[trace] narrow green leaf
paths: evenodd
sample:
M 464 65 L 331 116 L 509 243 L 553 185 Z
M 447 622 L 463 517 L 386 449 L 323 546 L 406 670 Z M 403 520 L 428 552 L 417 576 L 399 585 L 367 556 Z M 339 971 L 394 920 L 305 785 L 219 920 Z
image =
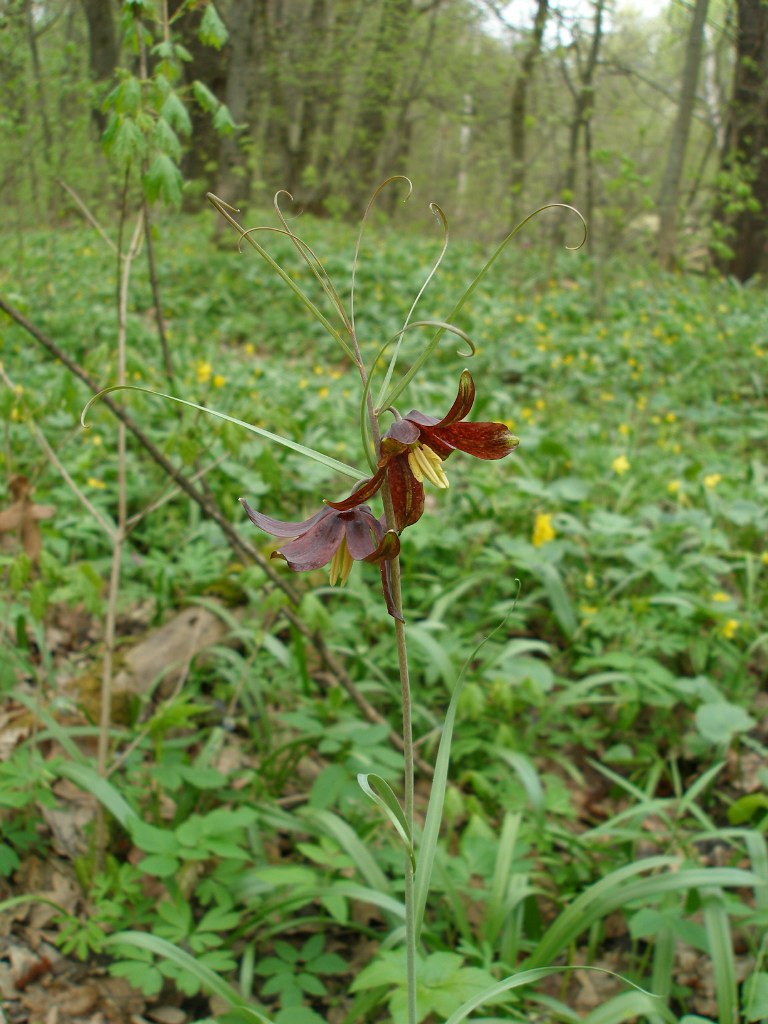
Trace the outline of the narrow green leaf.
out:
M 509 243 L 526 224 L 545 210 L 559 208 L 571 211 L 580 219 L 584 232 L 582 240 L 578 246 L 567 248 L 580 248 L 586 240 L 587 236 L 586 222 L 578 210 L 566 204 L 555 203 L 543 206 L 535 211 L 518 224 L 503 240 L 455 305 L 446 319 L 451 324 Z M 382 404 L 385 409 L 396 401 L 430 356 L 443 334 L 442 327 L 436 333 L 428 345 L 401 380 L 389 393 Z
M 205 990 L 222 998 L 233 1008 L 247 1015 L 246 1019 L 258 1024 L 273 1024 L 268 1018 L 249 1007 L 240 993 L 214 972 L 189 954 L 172 943 L 151 934 L 133 931 L 124 931 L 108 936 L 104 941 L 104 945 L 127 945 L 146 950 L 159 957 L 170 961 L 194 976 Z
M 380 776 L 374 773 L 359 773 L 357 777 L 358 783 L 363 791 L 381 808 L 392 823 L 404 844 L 414 868 L 415 864 L 412 836 L 404 813 L 393 791 L 387 782 Z
M 334 471 L 359 480 L 363 478 L 365 474 L 320 452 L 226 414 L 171 395 L 132 385 L 115 385 L 104 389 L 90 399 L 81 413 L 81 426 L 86 427 L 85 420 L 92 405 L 106 394 L 120 390 L 132 390 L 178 403 L 237 425 L 268 440 L 297 452 L 321 464 Z
M 123 827 L 129 828 L 131 824 L 139 820 L 135 812 L 116 789 L 111 784 L 88 765 L 69 762 L 59 762 L 56 767 L 59 774 L 73 782 L 83 790 L 95 796 L 99 801 L 117 820 Z
M 618 978 L 633 989 L 647 997 L 653 998 L 653 995 L 617 973 L 602 968 L 587 966 L 572 967 L 568 966 L 532 969 L 524 970 L 493 985 L 468 1000 L 449 1017 L 445 1024 L 459 1024 L 472 1012 L 480 1006 L 493 1001 L 497 1001 L 498 997 L 509 991 L 534 983 L 555 973 L 573 970 L 586 970 L 593 971 Z
M 739 1003 L 730 923 L 722 892 L 717 889 L 707 889 L 702 891 L 703 918 L 708 940 L 716 997 L 719 1024 L 734 1024 L 738 1018 Z

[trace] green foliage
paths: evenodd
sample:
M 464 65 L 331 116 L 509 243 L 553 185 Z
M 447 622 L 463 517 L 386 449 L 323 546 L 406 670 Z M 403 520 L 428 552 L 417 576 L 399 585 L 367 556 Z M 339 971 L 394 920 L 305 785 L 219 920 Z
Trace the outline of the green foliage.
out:
M 722 1005 L 757 1021 L 764 999 L 766 791 L 765 749 L 756 684 L 765 670 L 767 472 L 759 442 L 766 429 L 760 294 L 715 280 L 650 277 L 641 265 L 610 268 L 602 317 L 596 315 L 589 262 L 549 266 L 532 250 L 508 274 L 494 268 L 462 312 L 461 326 L 476 343 L 477 418 L 505 418 L 523 439 L 519 455 L 484 475 L 456 452 L 447 464 L 452 486 L 403 542 L 419 754 L 437 770 L 415 845 L 422 944 L 420 1012 L 448 1016 L 490 988 L 512 1018 L 526 1019 L 546 1005 L 568 1021 L 568 1006 L 538 984 L 497 987 L 572 954 L 596 960 L 609 943 L 606 921 L 623 930 L 622 970 L 655 994 L 660 1019 L 682 1019 L 694 998 L 675 983 L 674 943 L 684 942 L 718 967 L 711 977 Z M 65 650 L 46 662 L 43 630 L 76 611 L 98 638 L 110 541 L 40 451 L 29 428 L 41 427 L 77 485 L 104 517 L 114 516 L 117 472 L 113 420 L 102 403 L 91 410 L 87 434 L 74 431 L 87 394 L 8 325 L 3 328 L 3 369 L 26 393 L 0 402 L 7 471 L 35 478 L 35 500 L 57 508 L 44 523 L 40 566 L 14 547 L 0 553 L 5 591 L 0 625 L 12 651 L 0 677 L 7 690 L 34 679 L 41 697 L 27 705 L 40 725 L 0 767 L 1 868 L 9 878 L 30 851 L 46 850 L 38 808 L 62 803 L 51 784 L 60 776 L 97 795 L 111 822 L 109 858 L 99 873 L 86 853 L 78 867 L 87 908 L 59 923 L 59 945 L 74 956 L 110 955 L 113 969 L 152 995 L 171 982 L 183 994 L 219 990 L 235 1009 L 258 997 L 278 1022 L 385 1004 L 400 1015 L 403 969 L 391 947 L 362 968 L 346 951 L 372 938 L 397 944 L 402 936 L 401 843 L 354 781 L 360 773 L 397 822 L 400 756 L 389 742 L 401 709 L 388 623 L 370 566 L 357 566 L 346 590 L 330 589 L 322 572 L 290 580 L 304 595 L 298 614 L 339 649 L 353 681 L 387 721 L 367 723 L 342 689 L 319 672 L 312 645 L 279 615 L 284 603 L 260 570 L 239 564 L 212 525 L 175 495 L 130 531 L 124 572 L 118 652 L 188 601 L 218 609 L 227 637 L 190 662 L 180 693 L 159 680 L 122 709 L 113 734 L 117 756 L 108 780 L 100 779 L 78 745 L 94 709 L 75 727 L 57 721 L 63 695 L 52 687 Z M 208 221 L 174 223 L 160 255 L 178 393 L 351 465 L 363 464 L 355 421 L 359 391 L 326 331 L 294 294 L 270 288 L 266 265 L 201 245 Z M 349 486 L 330 463 L 314 463 L 190 407 L 117 393 L 150 437 L 186 469 L 204 462 L 210 491 L 234 519 L 241 494 L 273 514 L 297 519 Z M 43 330 L 65 338 L 91 375 L 101 378 L 111 331 L 104 261 L 89 234 L 74 231 L 31 238 L 19 290 L 69 296 L 33 312 Z M 388 234 L 364 250 L 359 272 L 358 330 L 372 353 L 396 331 L 435 254 L 429 241 Z M 165 387 L 155 339 L 147 325 L 152 289 L 138 265 L 129 313 L 131 380 L 156 391 Z M 404 404 L 438 412 L 452 399 L 461 365 L 448 344 L 434 350 L 432 372 L 415 377 Z M 479 264 L 473 247 L 451 249 L 423 301 L 425 318 L 451 310 Z M 166 495 L 167 481 L 131 441 L 127 455 L 131 514 Z M 339 281 L 354 241 L 342 227 L 306 221 L 306 238 Z M 611 995 L 595 1022 L 652 1013 L 642 992 Z M 322 292 L 280 237 L 269 246 L 324 311 Z M 752 979 L 738 989 L 729 951 L 736 933 L 757 961 Z M 414 365 L 424 342 L 415 331 L 402 342 L 405 365 Z M 97 676 L 101 650 L 88 639 L 80 655 Z M 66 689 L 67 710 L 88 706 L 76 684 Z M 266 556 L 274 545 L 254 532 L 246 536 Z

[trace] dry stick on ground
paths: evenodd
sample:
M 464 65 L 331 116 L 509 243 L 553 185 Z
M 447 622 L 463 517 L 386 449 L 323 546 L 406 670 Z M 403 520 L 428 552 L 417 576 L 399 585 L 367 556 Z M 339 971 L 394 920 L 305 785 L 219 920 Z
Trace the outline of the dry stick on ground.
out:
M 125 426 L 152 459 L 201 510 L 203 514 L 217 524 L 235 553 L 253 560 L 277 587 L 285 593 L 292 605 L 298 606 L 300 597 L 288 580 L 281 576 L 256 548 L 243 539 L 210 498 L 195 488 L 188 478 L 174 466 L 131 417 L 109 394 L 101 400 Z M 281 612 L 299 632 L 312 643 L 333 679 L 339 683 L 368 721 L 377 724 L 387 724 L 386 719 L 362 695 L 336 656 L 329 649 L 321 635 L 312 631 L 290 607 L 284 607 Z M 101 389 L 85 370 L 17 309 L 0 296 L 0 308 L 96 395 Z M 389 740 L 397 749 L 402 750 L 403 740 L 397 732 L 389 730 Z M 421 771 L 429 777 L 434 773 L 432 767 L 421 758 L 417 762 Z

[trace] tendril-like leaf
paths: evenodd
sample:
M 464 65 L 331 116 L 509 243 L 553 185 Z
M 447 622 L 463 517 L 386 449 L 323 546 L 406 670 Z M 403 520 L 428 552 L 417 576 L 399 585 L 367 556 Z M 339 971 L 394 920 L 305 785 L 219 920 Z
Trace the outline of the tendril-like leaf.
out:
M 453 321 L 496 261 L 511 241 L 527 223 L 547 209 L 565 209 L 575 214 L 581 222 L 583 229 L 583 237 L 577 246 L 565 246 L 570 251 L 576 251 L 584 245 L 588 236 L 588 229 L 583 216 L 577 209 L 567 204 L 555 203 L 544 205 L 527 216 L 505 237 L 460 298 L 448 316 L 448 322 Z M 392 405 L 414 378 L 436 347 L 445 329 L 441 327 L 436 333 L 426 348 L 401 380 L 388 394 L 381 405 L 385 407 Z
M 359 480 L 363 478 L 365 474 L 350 466 L 320 452 L 294 441 L 221 412 L 175 396 L 132 385 L 115 385 L 104 389 L 90 399 L 81 413 L 81 426 L 86 428 L 86 417 L 93 404 L 107 394 L 121 390 L 131 390 L 168 400 L 216 417 L 239 426 L 272 442 L 288 448 L 317 462 L 334 471 Z
M 293 202 L 293 195 L 286 190 L 278 190 L 273 199 L 273 204 L 277 217 L 283 225 L 286 233 L 310 268 L 334 307 L 338 312 L 347 331 L 351 334 L 352 328 L 340 297 L 320 260 L 308 244 L 292 231 L 285 216 L 279 206 L 279 197 L 284 194 Z
M 354 253 L 351 278 L 350 309 L 350 320 L 352 331 L 355 331 L 355 320 L 354 307 L 356 280 L 361 245 L 364 232 L 370 212 L 379 195 L 387 186 L 396 181 L 406 182 L 408 186 L 408 193 L 402 202 L 407 202 L 413 191 L 413 185 L 409 178 L 403 175 L 393 175 L 384 180 L 375 190 L 367 203 L 361 222 Z
M 252 237 L 252 232 L 256 229 L 244 229 L 232 215 L 229 211 L 238 212 L 237 210 L 209 191 L 207 198 L 218 212 L 236 229 L 241 239 L 245 238 L 249 243 L 298 297 L 302 303 L 346 353 L 352 359 L 356 361 L 353 352 L 340 333 L 329 321 L 299 286 L 271 255 Z
M 431 202 L 429 207 L 432 212 L 441 223 L 443 228 L 443 243 L 439 254 L 417 294 L 406 317 L 404 325 L 404 331 L 408 326 L 415 309 L 422 296 L 441 264 L 447 250 L 449 241 L 448 222 L 446 215 L 439 205 Z M 397 360 L 402 339 L 402 334 L 390 359 L 390 363 L 381 386 L 376 404 L 380 405 L 390 383 Z

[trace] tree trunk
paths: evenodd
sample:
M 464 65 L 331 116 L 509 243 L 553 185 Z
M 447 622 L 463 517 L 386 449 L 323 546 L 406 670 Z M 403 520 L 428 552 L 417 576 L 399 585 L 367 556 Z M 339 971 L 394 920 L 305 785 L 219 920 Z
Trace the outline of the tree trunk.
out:
M 695 101 L 701 61 L 704 32 L 709 0 L 696 0 L 688 36 L 678 107 L 660 190 L 658 205 L 660 219 L 658 245 L 658 259 L 663 268 L 670 269 L 674 261 L 677 235 L 678 207 L 681 182 Z
M 254 126 L 258 113 L 259 85 L 262 77 L 265 58 L 267 23 L 267 0 L 238 0 L 233 5 L 231 15 L 226 24 L 229 34 L 227 58 L 226 103 L 235 124 L 246 124 L 246 130 L 221 137 L 219 147 L 218 174 L 216 192 L 225 201 L 236 206 L 250 198 L 252 176 L 248 165 L 247 152 L 242 143 L 255 135 Z
M 737 32 L 733 92 L 727 133 L 728 141 L 721 165 L 724 173 L 731 181 L 730 192 L 722 197 L 719 214 L 726 233 L 725 240 L 730 251 L 729 255 L 720 255 L 717 262 L 723 271 L 745 281 L 768 266 L 766 250 L 768 245 L 768 5 L 762 0 L 737 0 Z
M 81 0 L 88 27 L 89 47 L 89 63 L 91 75 L 94 81 L 100 85 L 110 82 L 118 62 L 119 54 L 119 47 L 116 33 L 112 0 Z M 92 116 L 94 124 L 100 135 L 106 126 L 106 118 L 101 108 L 101 90 L 98 91 L 92 110 Z
M 582 133 L 592 117 L 594 101 L 594 78 L 603 34 L 603 18 L 606 0 L 595 0 L 594 27 L 586 62 L 582 64 L 577 49 L 578 88 L 568 84 L 574 99 L 573 113 L 569 133 L 568 159 L 563 180 L 562 198 L 566 202 L 572 202 L 575 196 L 578 162 L 579 143 Z
M 200 24 L 204 15 L 204 7 L 192 8 L 184 11 L 182 15 L 172 23 L 172 30 L 193 58 L 183 64 L 184 82 L 188 85 L 195 81 L 201 81 L 219 101 L 225 101 L 228 71 L 226 46 L 219 50 L 201 41 L 199 37 Z M 197 103 L 191 102 L 188 107 L 192 126 L 190 144 L 185 149 L 180 168 L 185 179 L 193 179 L 204 182 L 206 187 L 184 193 L 184 209 L 198 209 L 203 201 L 204 193 L 214 187 L 214 178 L 218 161 L 220 138 L 214 127 L 211 113 L 201 109 Z M 171 20 L 181 6 L 183 0 L 169 0 L 168 11 Z
M 538 6 L 530 39 L 513 86 L 510 111 L 511 163 L 511 219 L 514 225 L 519 219 L 519 201 L 524 188 L 526 172 L 526 148 L 527 126 L 526 120 L 528 93 L 537 59 L 540 55 L 543 35 L 549 11 L 549 0 L 538 0 Z
M 353 208 L 362 206 L 378 183 L 377 179 L 385 169 L 379 168 L 379 158 L 387 134 L 388 116 L 401 70 L 400 52 L 408 40 L 414 16 L 414 9 L 410 0 L 382 0 L 380 19 L 374 47 L 363 81 L 352 141 L 345 160 L 348 171 L 347 192 Z

